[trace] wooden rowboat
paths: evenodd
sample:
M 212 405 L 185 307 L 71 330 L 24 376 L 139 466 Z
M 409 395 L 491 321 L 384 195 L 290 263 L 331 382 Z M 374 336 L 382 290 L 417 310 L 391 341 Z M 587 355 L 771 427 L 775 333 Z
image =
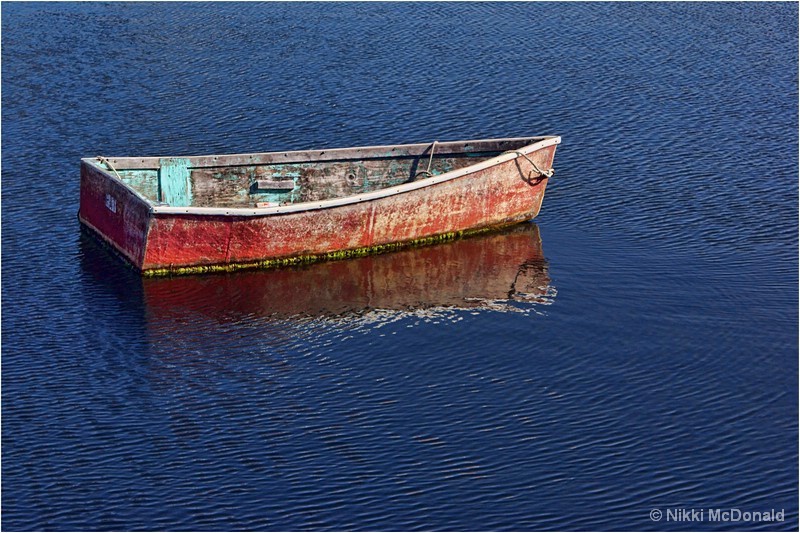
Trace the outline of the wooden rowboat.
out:
M 82 159 L 79 221 L 145 275 L 255 268 L 379 252 L 415 244 L 424 244 L 529 220 L 538 215 L 560 137 L 551 136 L 337 149 L 190 157 L 126 157 Z

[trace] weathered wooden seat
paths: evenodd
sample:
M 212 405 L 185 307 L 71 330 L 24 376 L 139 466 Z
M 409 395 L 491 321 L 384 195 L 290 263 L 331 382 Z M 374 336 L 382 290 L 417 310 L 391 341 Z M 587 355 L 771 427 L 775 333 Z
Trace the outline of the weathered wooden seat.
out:
M 257 180 L 254 185 L 254 189 L 261 191 L 289 191 L 295 188 L 295 184 L 294 180 Z

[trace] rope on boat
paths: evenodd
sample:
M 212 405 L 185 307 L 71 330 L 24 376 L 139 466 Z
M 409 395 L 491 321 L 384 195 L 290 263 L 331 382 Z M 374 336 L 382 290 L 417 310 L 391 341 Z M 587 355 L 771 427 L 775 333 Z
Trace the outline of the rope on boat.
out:
M 434 152 L 438 141 L 434 141 L 431 146 L 430 151 L 430 155 L 427 167 L 428 168 L 424 171 L 417 172 L 414 177 L 414 180 L 421 175 L 425 174 L 427 178 L 432 176 L 431 170 L 433 157 L 434 157 Z
M 535 172 L 547 178 L 553 177 L 554 173 L 554 169 L 547 170 L 543 170 L 538 167 L 529 156 L 522 152 L 514 150 L 509 150 L 503 153 L 511 153 L 516 154 L 525 158 L 532 166 Z
M 107 165 L 114 173 L 118 179 L 122 180 L 122 178 L 113 165 L 108 159 L 102 156 L 97 156 L 97 160 L 101 163 L 103 163 Z

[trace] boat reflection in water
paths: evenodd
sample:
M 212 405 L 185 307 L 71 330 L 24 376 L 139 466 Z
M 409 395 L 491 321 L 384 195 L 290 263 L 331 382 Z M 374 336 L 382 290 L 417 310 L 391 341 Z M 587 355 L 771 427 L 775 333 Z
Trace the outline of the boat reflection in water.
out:
M 227 322 L 244 316 L 281 319 L 308 317 L 339 320 L 366 316 L 379 311 L 381 321 L 413 313 L 460 309 L 487 309 L 524 312 L 533 306 L 518 303 L 550 304 L 557 292 L 551 285 L 538 227 L 533 223 L 525 223 L 501 231 L 430 246 L 414 248 L 378 255 L 271 270 L 244 271 L 228 274 L 197 275 L 169 278 L 138 278 L 149 320 L 181 314 L 200 314 L 219 321 Z M 108 262 L 93 256 L 107 253 L 83 238 L 84 267 L 109 281 L 97 267 Z M 135 275 L 122 274 L 127 283 L 137 283 Z

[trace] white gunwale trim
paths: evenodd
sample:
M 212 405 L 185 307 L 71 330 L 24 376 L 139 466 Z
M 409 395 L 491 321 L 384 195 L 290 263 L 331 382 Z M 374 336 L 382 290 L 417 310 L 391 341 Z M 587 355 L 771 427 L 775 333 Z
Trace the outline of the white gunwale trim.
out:
M 149 204 L 151 213 L 159 215 L 196 215 L 249 217 L 258 216 L 269 216 L 332 208 L 352 204 L 371 201 L 420 189 L 456 179 L 517 158 L 519 155 L 513 152 L 527 154 L 561 143 L 561 136 L 543 137 L 533 143 L 466 167 L 429 178 L 374 191 L 335 199 L 281 206 L 258 208 L 174 207 L 156 205 L 127 184 L 99 165 L 96 158 L 81 159 L 100 171 L 113 180 L 121 184 Z M 329 153 L 339 150 L 343 152 L 355 149 L 333 149 L 325 152 Z M 492 139 L 489 141 L 512 141 L 516 139 Z M 377 148 L 392 148 L 392 146 L 384 147 L 365 147 L 361 150 Z M 460 143 L 482 142 L 487 140 L 477 141 L 456 141 Z M 418 146 L 429 146 L 428 142 Z

